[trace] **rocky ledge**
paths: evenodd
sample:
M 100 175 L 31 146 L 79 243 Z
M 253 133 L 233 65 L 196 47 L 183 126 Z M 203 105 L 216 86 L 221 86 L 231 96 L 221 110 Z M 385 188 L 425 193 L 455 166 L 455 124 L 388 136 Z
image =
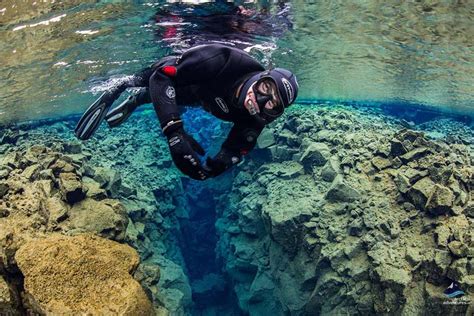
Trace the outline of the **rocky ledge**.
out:
M 147 315 L 154 314 L 155 310 L 144 290 L 132 275 L 142 282 L 145 268 L 138 268 L 139 256 L 133 248 L 124 244 L 129 218 L 123 205 L 118 199 L 110 198 L 117 192 L 127 191 L 127 187 L 120 184 L 112 171 L 101 168 L 94 168 L 87 164 L 90 153 L 82 152 L 80 144 L 63 142 L 41 142 L 24 137 L 25 133 L 20 134 L 24 140 L 4 136 L 15 133 L 8 130 L 4 132 L 0 164 L 0 312 L 14 315 L 26 313 L 39 314 L 98 314 Z M 156 306 L 156 313 L 161 312 L 160 306 Z
M 53 313 L 61 305 L 74 312 L 115 312 L 115 308 L 135 314 L 159 313 L 184 316 L 196 310 L 217 314 L 240 313 L 254 315 L 415 314 L 472 315 L 474 270 L 473 135 L 472 128 L 445 118 L 406 128 L 406 123 L 373 110 L 336 106 L 318 105 L 313 107 L 295 107 L 261 134 L 257 147 L 245 161 L 221 177 L 203 182 L 195 182 L 183 177 L 173 166 L 165 142 L 159 137 L 155 116 L 147 111 L 135 114 L 127 123 L 106 133 L 101 129 L 90 142 L 79 143 L 74 140 L 72 121 L 1 131 L 0 139 L 0 309 L 12 314 L 31 313 Z M 225 136 L 226 127 L 198 113 L 187 117 L 187 129 L 203 144 L 215 152 Z M 96 296 L 92 285 L 96 283 L 112 284 L 127 299 L 119 300 L 109 292 Z M 453 280 L 466 294 L 460 299 L 448 299 L 443 293 Z M 54 283 L 63 285 L 69 277 L 77 287 L 58 292 L 52 288 Z M 209 242 L 206 234 L 215 222 L 217 245 Z M 190 267 L 207 257 L 206 264 L 214 264 L 214 270 Z M 209 271 L 199 279 L 190 279 L 190 271 Z M 135 252 L 125 243 L 133 247 L 141 258 L 139 265 Z M 55 276 L 47 282 L 45 275 Z M 102 271 L 106 265 L 114 269 Z M 85 270 L 91 274 L 72 272 Z
M 403 128 L 399 122 L 374 111 L 368 113 L 342 107 L 322 107 L 310 109 L 301 106 L 262 134 L 258 143 L 259 147 L 246 164 L 236 171 L 231 193 L 220 197 L 218 202 L 220 239 L 218 251 L 225 264 L 225 272 L 231 276 L 241 309 L 252 315 L 355 315 L 383 314 L 398 315 L 472 315 L 474 299 L 474 203 L 472 196 L 474 181 L 472 129 L 458 129 L 457 138 L 440 134 L 440 127 L 434 122 L 437 129 L 434 139 L 432 130 L 411 130 Z M 453 301 L 442 293 L 454 280 L 466 295 Z

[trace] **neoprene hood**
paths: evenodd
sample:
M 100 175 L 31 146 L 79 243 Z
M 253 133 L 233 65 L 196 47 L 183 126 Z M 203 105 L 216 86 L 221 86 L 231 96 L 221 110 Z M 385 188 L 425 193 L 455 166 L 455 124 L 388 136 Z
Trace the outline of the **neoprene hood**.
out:
M 297 96 L 299 86 L 295 75 L 291 72 L 285 69 L 281 68 L 274 68 L 276 69 L 269 70 L 262 72 L 257 73 L 253 75 L 245 81 L 241 89 L 237 102 L 238 107 L 243 108 L 247 92 L 250 87 L 259 80 L 265 78 L 269 78 L 273 80 L 276 84 L 279 96 L 284 108 L 285 108 L 292 104 L 295 100 Z M 259 115 L 268 123 L 272 121 L 282 114 L 283 110 L 275 117 L 264 117 L 263 115 Z

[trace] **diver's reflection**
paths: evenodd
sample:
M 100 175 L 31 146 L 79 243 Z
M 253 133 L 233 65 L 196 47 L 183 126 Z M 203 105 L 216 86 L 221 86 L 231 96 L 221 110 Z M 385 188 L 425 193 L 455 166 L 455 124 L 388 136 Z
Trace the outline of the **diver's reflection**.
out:
M 242 49 L 258 44 L 265 46 L 275 46 L 275 42 L 284 32 L 293 26 L 289 18 L 289 1 L 279 1 L 275 3 L 260 4 L 247 2 L 242 5 L 221 1 L 170 1 L 165 5 L 161 6 L 155 15 L 156 29 L 156 37 L 163 41 L 175 51 L 182 51 L 192 46 L 213 42 L 227 43 Z

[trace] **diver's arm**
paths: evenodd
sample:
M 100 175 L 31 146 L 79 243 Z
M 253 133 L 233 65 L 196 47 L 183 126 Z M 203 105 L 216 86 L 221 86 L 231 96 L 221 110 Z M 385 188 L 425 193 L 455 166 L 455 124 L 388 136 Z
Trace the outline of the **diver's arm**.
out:
M 209 169 L 211 176 L 217 176 L 242 160 L 242 156 L 247 154 L 255 147 L 258 137 L 263 130 L 263 126 L 254 124 L 249 122 L 247 123 L 235 123 L 223 144 L 220 151 L 214 158 L 207 158 L 206 164 Z
M 150 79 L 149 87 L 150 95 L 163 132 L 168 139 L 171 156 L 176 166 L 185 174 L 196 180 L 203 180 L 208 179 L 209 175 L 200 162 L 199 155 L 204 155 L 205 153 L 201 146 L 189 135 L 184 130 L 183 123 L 180 117 L 178 107 L 176 101 L 174 75 L 176 70 L 169 72 L 170 66 L 166 66 L 156 69 Z

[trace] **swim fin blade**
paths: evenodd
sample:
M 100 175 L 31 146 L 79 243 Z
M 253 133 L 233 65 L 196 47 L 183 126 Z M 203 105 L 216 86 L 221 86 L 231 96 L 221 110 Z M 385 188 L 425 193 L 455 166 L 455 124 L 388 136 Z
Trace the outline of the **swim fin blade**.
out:
M 108 93 L 104 92 L 94 103 L 92 103 L 80 119 L 75 129 L 75 136 L 81 140 L 86 140 L 90 138 L 95 132 L 98 128 L 103 120 L 113 102 L 110 102 Z
M 105 118 L 110 128 L 116 127 L 120 125 L 128 119 L 132 113 L 138 106 L 136 96 L 132 95 L 116 107 L 110 110 L 105 117 Z

